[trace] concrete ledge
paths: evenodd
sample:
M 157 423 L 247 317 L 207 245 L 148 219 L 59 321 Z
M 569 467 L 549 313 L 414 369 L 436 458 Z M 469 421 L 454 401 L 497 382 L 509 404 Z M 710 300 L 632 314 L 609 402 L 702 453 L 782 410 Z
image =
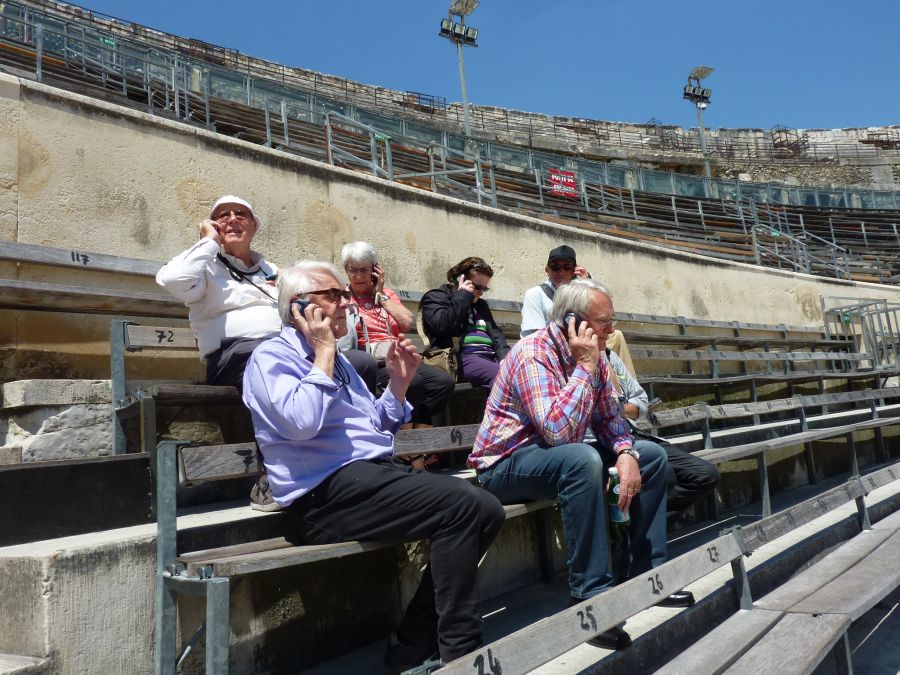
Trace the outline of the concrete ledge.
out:
M 49 673 L 49 660 L 40 658 L 7 654 L 0 654 L 0 675 L 35 675 Z
M 107 404 L 111 402 L 109 380 L 83 380 L 33 379 L 5 383 L 2 388 L 2 407 L 7 410 L 27 407 L 84 404 Z

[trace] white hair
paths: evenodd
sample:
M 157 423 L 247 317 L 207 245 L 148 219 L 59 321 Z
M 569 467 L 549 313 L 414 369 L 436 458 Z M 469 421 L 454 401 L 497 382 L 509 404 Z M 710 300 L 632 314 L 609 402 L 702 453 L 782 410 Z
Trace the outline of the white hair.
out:
M 342 264 L 345 268 L 351 263 L 366 264 L 374 267 L 378 262 L 378 255 L 376 250 L 371 244 L 361 241 L 346 243 L 342 248 L 341 253 Z
M 306 260 L 295 261 L 292 266 L 280 269 L 278 279 L 278 309 L 283 325 L 290 325 L 293 320 L 291 309 L 291 301 L 296 298 L 304 298 L 316 289 L 317 281 L 316 277 L 325 276 L 333 276 L 341 287 L 345 287 L 347 283 L 340 271 L 332 263 L 320 261 Z
M 591 291 L 598 291 L 612 299 L 611 291 L 603 284 L 590 278 L 575 278 L 568 284 L 562 286 L 555 291 L 552 307 L 549 314 L 549 320 L 562 325 L 563 319 L 567 313 L 574 312 L 582 316 L 587 314 Z

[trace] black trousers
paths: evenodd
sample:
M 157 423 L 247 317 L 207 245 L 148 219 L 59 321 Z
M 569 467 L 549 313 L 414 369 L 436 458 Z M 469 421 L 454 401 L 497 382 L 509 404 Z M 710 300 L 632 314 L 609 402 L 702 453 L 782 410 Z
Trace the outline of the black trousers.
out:
M 486 491 L 458 478 L 420 472 L 389 457 L 375 460 L 352 462 L 332 474 L 318 486 L 285 509 L 286 538 L 294 543 L 323 544 L 357 539 L 400 543 L 428 539 L 431 543 L 430 562 L 396 632 L 399 641 L 412 646 L 434 645 L 436 636 L 441 658 L 447 662 L 480 647 L 482 626 L 477 580 L 477 568 L 480 558 L 498 535 L 505 519 L 505 512 L 497 499 Z
M 413 407 L 412 422 L 431 424 L 433 416 L 440 414 L 444 410 L 454 391 L 455 383 L 452 377 L 444 371 L 429 365 L 421 363 L 409 385 L 406 395 L 407 399 Z M 389 377 L 386 367 L 379 367 L 377 375 L 377 382 L 379 389 L 384 389 L 388 385 Z
M 243 378 L 246 364 L 256 346 L 270 338 L 236 338 L 223 340 L 221 348 L 207 356 L 206 384 L 223 386 L 230 385 L 236 387 L 239 394 L 242 394 Z M 377 363 L 372 355 L 360 350 L 348 350 L 344 355 L 363 380 L 371 393 L 375 394 L 376 385 Z
M 719 484 L 720 474 L 715 465 L 703 459 L 697 457 L 677 446 L 664 441 L 657 441 L 666 451 L 668 459 L 668 478 L 667 511 L 668 518 L 677 515 L 699 500 L 707 495 Z

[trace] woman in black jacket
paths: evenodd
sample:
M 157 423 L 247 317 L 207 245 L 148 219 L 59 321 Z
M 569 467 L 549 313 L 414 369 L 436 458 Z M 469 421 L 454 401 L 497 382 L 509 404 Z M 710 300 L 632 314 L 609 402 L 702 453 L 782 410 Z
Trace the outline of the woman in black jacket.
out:
M 459 338 L 458 368 L 460 380 L 490 390 L 501 361 L 509 350 L 505 338 L 497 325 L 483 296 L 493 275 L 493 269 L 480 257 L 468 257 L 447 271 L 448 283 L 427 292 L 421 300 L 423 328 L 434 349 L 452 347 L 454 337 Z

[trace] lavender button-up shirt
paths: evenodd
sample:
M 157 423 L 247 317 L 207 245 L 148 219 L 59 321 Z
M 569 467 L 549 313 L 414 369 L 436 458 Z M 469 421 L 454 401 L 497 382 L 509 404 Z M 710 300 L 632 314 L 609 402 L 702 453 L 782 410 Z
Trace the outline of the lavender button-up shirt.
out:
M 274 499 L 280 506 L 287 506 L 313 488 L 334 472 L 351 462 L 389 455 L 393 452 L 393 435 L 401 424 L 409 420 L 412 408 L 409 403 L 400 403 L 388 389 L 376 400 L 347 360 L 339 354 L 335 358 L 334 378 L 330 378 L 320 369 L 313 366 L 314 354 L 303 336 L 292 327 L 284 327 L 279 336 L 262 343 L 253 353 L 247 364 L 244 376 L 243 400 L 251 412 L 256 438 L 262 453 Z

